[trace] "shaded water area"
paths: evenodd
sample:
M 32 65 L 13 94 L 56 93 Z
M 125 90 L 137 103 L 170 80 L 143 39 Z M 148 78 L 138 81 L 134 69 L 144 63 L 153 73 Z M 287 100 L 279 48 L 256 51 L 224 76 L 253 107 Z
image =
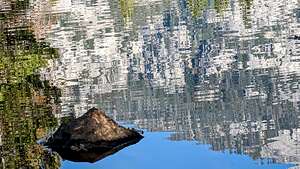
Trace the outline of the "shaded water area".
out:
M 138 1 L 131 0 L 0 0 L 0 153 L 1 157 L 0 164 L 2 168 L 151 168 L 232 168 L 282 168 L 297 169 L 300 162 L 300 6 L 299 0 L 145 0 Z M 100 107 L 116 120 L 125 122 L 146 131 L 145 137 L 141 142 L 93 164 L 61 161 L 57 153 L 49 151 L 38 144 L 37 140 L 42 138 L 58 126 L 62 118 L 69 116 L 80 116 L 92 107 Z

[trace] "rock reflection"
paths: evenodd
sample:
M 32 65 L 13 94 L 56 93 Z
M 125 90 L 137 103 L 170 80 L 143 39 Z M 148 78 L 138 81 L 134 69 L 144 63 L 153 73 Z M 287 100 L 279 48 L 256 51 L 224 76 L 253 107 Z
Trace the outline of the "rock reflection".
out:
M 92 151 L 88 152 L 80 151 L 81 152 L 73 151 L 63 151 L 57 150 L 60 156 L 65 160 L 67 160 L 75 162 L 88 162 L 93 163 L 98 161 L 108 156 L 112 155 L 116 153 L 124 148 L 137 143 L 141 140 L 139 139 L 135 139 L 137 140 L 134 140 L 118 146 L 116 146 L 112 148 L 103 149 L 91 152 Z

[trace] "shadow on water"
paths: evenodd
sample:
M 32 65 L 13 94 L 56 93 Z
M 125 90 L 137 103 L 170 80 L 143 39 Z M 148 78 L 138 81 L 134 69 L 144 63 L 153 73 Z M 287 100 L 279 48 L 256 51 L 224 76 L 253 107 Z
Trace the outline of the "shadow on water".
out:
M 93 163 L 98 161 L 106 157 L 114 154 L 126 147 L 133 145 L 139 142 L 141 140 L 139 139 L 135 139 L 137 140 L 132 140 L 130 141 L 114 147 L 112 148 L 104 148 L 98 149 L 94 151 L 85 152 L 83 151 L 80 152 L 76 151 L 68 151 L 56 149 L 54 150 L 57 151 L 64 160 L 67 160 L 75 162 L 88 162 Z

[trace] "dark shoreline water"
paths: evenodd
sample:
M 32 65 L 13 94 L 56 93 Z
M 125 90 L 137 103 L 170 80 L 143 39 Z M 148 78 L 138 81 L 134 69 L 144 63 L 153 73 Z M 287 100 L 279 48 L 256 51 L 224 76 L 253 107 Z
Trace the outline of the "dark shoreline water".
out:
M 300 120 L 300 76 L 299 47 L 300 7 L 298 0 L 261 1 L 257 0 L 153 0 L 145 1 L 123 0 L 49 0 L 22 1 L 0 0 L 0 158 L 0 167 L 5 168 L 37 168 L 41 165 L 52 169 L 57 168 L 76 167 L 89 168 L 105 166 L 119 168 L 142 168 L 146 166 L 158 168 L 185 168 L 184 163 L 192 168 L 202 167 L 202 163 L 208 168 L 220 168 L 223 163 L 228 165 L 222 167 L 233 168 L 243 166 L 253 168 L 289 168 L 293 164 L 299 164 Z M 148 131 L 143 142 L 130 147 L 94 164 L 70 163 L 66 161 L 61 162 L 56 154 L 45 150 L 35 142 L 55 129 L 65 116 L 80 116 L 92 107 L 101 108 L 117 121 L 127 121 L 137 127 Z M 164 146 L 163 156 L 154 156 L 156 147 Z M 126 158 L 139 151 L 144 152 L 144 156 Z M 207 160 L 196 157 L 204 153 L 208 154 Z M 180 150 L 189 152 L 189 156 L 181 156 Z M 255 165 L 261 162 L 265 165 Z

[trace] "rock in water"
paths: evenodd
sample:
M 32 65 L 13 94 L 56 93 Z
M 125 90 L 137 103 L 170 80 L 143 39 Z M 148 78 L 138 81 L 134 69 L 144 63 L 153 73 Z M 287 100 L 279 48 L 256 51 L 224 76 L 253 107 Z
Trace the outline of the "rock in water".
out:
M 65 159 L 73 161 L 81 161 L 94 162 L 103 158 L 118 151 L 123 148 L 136 143 L 144 137 L 136 131 L 132 129 L 128 129 L 118 125 L 117 123 L 104 114 L 105 113 L 95 108 L 91 108 L 87 113 L 80 117 L 71 121 L 70 123 L 61 125 L 51 138 L 48 139 L 47 146 L 56 151 Z

